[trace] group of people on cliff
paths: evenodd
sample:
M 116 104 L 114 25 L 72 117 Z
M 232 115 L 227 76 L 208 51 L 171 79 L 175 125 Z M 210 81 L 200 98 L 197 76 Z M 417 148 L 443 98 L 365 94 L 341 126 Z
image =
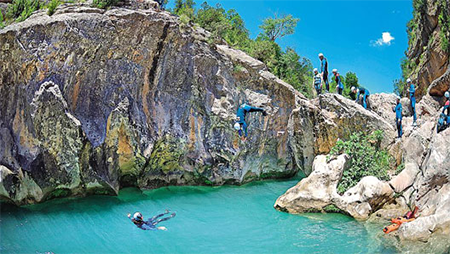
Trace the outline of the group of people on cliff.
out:
M 328 62 L 323 53 L 319 53 L 320 65 L 320 73 L 318 68 L 314 68 L 313 86 L 316 91 L 317 95 L 322 94 L 323 84 L 325 85 L 326 92 L 330 92 L 330 88 L 328 78 Z M 366 110 L 368 105 L 367 101 L 370 94 L 369 90 L 363 87 L 356 87 L 352 86 L 351 89 L 350 97 L 358 103 L 360 103 Z M 337 69 L 333 69 L 332 71 L 336 84 L 336 92 L 341 95 L 342 95 L 344 88 L 344 84 L 342 81 L 340 74 Z
M 442 131 L 450 125 L 450 92 L 446 91 L 444 94 L 445 100 L 444 106 L 440 115 L 437 126 L 437 132 Z M 410 99 L 410 103 L 412 112 L 413 120 L 413 127 L 416 127 L 417 125 L 416 121 L 417 119 L 416 109 L 415 86 L 408 77 L 407 82 L 409 86 L 408 91 Z M 398 133 L 398 138 L 401 138 L 403 134 L 402 127 L 402 110 L 401 97 L 397 95 L 397 103 L 393 110 L 395 114 L 396 119 L 395 120 Z
M 236 120 L 234 127 L 243 141 L 248 137 L 248 124 L 245 119 L 247 113 L 254 112 L 261 112 L 265 116 L 267 115 L 266 111 L 261 108 L 252 106 L 245 103 L 238 107 L 237 111 Z M 313 85 L 318 95 L 322 93 L 323 84 L 325 84 L 326 92 L 330 92 L 328 77 L 328 64 L 327 60 L 322 53 L 319 54 L 320 64 L 320 73 L 318 68 L 314 69 Z M 360 103 L 366 110 L 368 105 L 368 98 L 370 94 L 369 90 L 363 87 L 357 87 L 352 86 L 350 96 L 355 102 Z M 450 125 L 450 94 L 448 90 L 444 95 L 446 97 L 446 101 L 438 123 L 438 132 Z M 417 127 L 416 100 L 415 96 L 416 88 L 409 77 L 407 80 L 408 89 L 407 89 L 409 96 L 413 119 L 413 127 Z M 395 121 L 398 133 L 398 138 L 401 138 L 403 134 L 402 125 L 402 105 L 400 96 L 397 96 L 397 103 L 393 110 L 395 113 Z M 336 84 L 336 92 L 341 95 L 344 89 L 344 85 L 337 69 L 333 69 L 332 71 Z

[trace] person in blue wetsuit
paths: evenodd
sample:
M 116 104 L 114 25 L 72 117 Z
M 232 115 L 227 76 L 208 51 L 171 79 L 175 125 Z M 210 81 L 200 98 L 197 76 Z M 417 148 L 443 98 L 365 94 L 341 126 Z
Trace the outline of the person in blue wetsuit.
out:
M 318 95 L 322 93 L 322 75 L 319 73 L 317 68 L 314 69 L 313 85 Z
M 320 64 L 321 62 L 320 72 L 322 75 L 323 80 L 326 86 L 326 91 L 329 92 L 328 72 L 328 64 L 327 60 L 322 53 L 319 54 Z
M 362 105 L 366 110 L 367 108 L 367 101 L 370 94 L 370 92 L 366 89 L 362 87 L 357 88 L 353 86 L 351 89 L 351 91 L 353 94 L 352 98 L 356 98 L 355 100 L 358 104 L 360 100 L 360 95 L 362 95 Z M 353 95 L 356 94 L 356 96 Z
M 155 216 L 145 221 L 141 213 L 139 212 L 134 213 L 133 217 L 131 217 L 131 214 L 128 214 L 128 218 L 138 227 L 143 230 L 166 230 L 168 229 L 162 226 L 158 227 L 155 226 L 162 221 L 166 221 L 174 217 L 175 217 L 176 213 L 173 213 L 169 216 L 164 218 L 160 218 L 170 212 L 167 210 L 163 213 Z
M 340 75 L 337 70 L 338 69 L 333 69 L 332 72 L 334 74 L 336 85 L 337 83 L 336 89 L 337 93 L 341 95 L 342 95 L 342 93 L 344 89 L 344 84 L 342 82 Z
M 398 136 L 399 140 L 401 138 L 403 133 L 402 132 L 402 106 L 400 100 L 401 99 L 400 96 L 397 96 L 397 103 L 393 110 L 396 114 L 396 124 L 398 132 Z
M 263 116 L 266 116 L 267 114 L 265 110 L 261 108 L 251 106 L 245 103 L 241 105 L 240 105 L 237 111 L 236 124 L 235 122 L 234 128 L 238 131 L 239 135 L 244 140 L 247 138 L 248 134 L 248 125 L 246 121 L 245 120 L 247 113 L 252 112 L 262 112 Z
M 444 105 L 443 109 L 440 115 L 437 126 L 437 131 L 438 133 L 446 129 L 450 124 L 450 92 L 448 91 L 447 90 L 444 94 L 446 101 Z
M 408 78 L 407 80 L 407 84 L 410 86 L 408 90 L 410 96 L 411 106 L 413 114 L 413 126 L 417 126 L 416 121 L 417 120 L 416 113 L 416 109 L 415 104 L 416 106 L 415 92 L 416 90 L 414 84 L 412 84 L 411 79 Z
M 442 113 L 445 114 L 445 111 L 447 111 L 446 115 L 447 117 L 447 124 L 450 124 L 450 92 L 448 91 L 447 90 L 444 94 L 445 98 L 446 96 L 446 101 L 444 105 Z

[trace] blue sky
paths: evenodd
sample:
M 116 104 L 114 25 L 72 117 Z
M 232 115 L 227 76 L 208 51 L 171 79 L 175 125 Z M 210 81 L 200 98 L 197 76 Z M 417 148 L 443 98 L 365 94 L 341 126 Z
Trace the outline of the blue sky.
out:
M 319 66 L 318 53 L 322 52 L 329 61 L 329 70 L 336 68 L 343 74 L 349 71 L 356 72 L 361 84 L 372 92 L 392 92 L 393 88 L 392 84 L 394 79 L 401 78 L 400 60 L 407 48 L 406 24 L 412 17 L 412 0 L 400 0 L 358 1 L 354 0 L 342 1 L 335 0 L 323 1 L 306 1 L 302 0 L 280 1 L 245 0 L 209 0 L 208 3 L 213 6 L 218 2 L 226 9 L 235 9 L 243 18 L 252 38 L 255 38 L 260 31 L 259 26 L 264 18 L 277 14 L 290 14 L 300 19 L 295 34 L 287 36 L 277 41 L 283 48 L 292 47 L 301 55 L 310 58 L 315 68 Z M 196 0 L 196 7 L 199 8 L 203 0 Z M 174 0 L 169 0 L 169 7 L 173 7 Z

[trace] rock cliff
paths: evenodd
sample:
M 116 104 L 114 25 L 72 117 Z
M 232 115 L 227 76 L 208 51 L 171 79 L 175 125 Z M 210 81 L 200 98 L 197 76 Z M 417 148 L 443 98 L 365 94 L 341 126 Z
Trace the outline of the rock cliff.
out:
M 54 16 L 49 16 L 43 11 L 38 11 L 24 22 L 12 24 L 0 31 L 0 97 L 0 197 L 17 204 L 38 202 L 54 197 L 95 193 L 116 194 L 121 187 L 130 186 L 152 188 L 168 185 L 200 184 L 219 185 L 226 183 L 239 184 L 258 179 L 285 177 L 292 176 L 298 171 L 289 142 L 288 127 L 290 115 L 304 97 L 290 86 L 269 73 L 263 63 L 225 45 L 212 45 L 207 42 L 208 32 L 180 22 L 177 17 L 154 9 L 150 6 L 146 9 L 131 6 L 106 10 L 92 8 L 86 5 L 65 4 L 57 8 Z M 246 142 L 241 142 L 232 127 L 237 107 L 244 102 L 266 108 L 268 116 L 255 113 L 249 114 L 250 136 Z
M 450 37 L 450 0 L 426 0 L 424 1 L 414 1 L 414 18 L 409 25 L 409 48 L 407 54 L 412 71 L 411 75 L 413 79 L 418 85 L 417 96 L 421 97 L 427 94 L 440 97 L 449 89 L 450 79 L 450 72 L 449 57 L 450 47 L 449 43 Z

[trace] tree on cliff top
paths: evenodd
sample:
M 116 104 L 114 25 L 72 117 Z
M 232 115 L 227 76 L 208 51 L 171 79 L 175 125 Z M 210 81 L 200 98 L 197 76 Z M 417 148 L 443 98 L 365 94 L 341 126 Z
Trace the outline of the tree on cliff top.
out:
M 263 24 L 259 26 L 263 31 L 263 33 L 269 40 L 274 41 L 278 38 L 284 37 L 284 36 L 293 34 L 295 31 L 296 26 L 299 20 L 298 18 L 295 18 L 291 15 L 283 15 L 282 17 L 278 17 L 276 14 L 274 18 L 268 18 L 264 19 Z

